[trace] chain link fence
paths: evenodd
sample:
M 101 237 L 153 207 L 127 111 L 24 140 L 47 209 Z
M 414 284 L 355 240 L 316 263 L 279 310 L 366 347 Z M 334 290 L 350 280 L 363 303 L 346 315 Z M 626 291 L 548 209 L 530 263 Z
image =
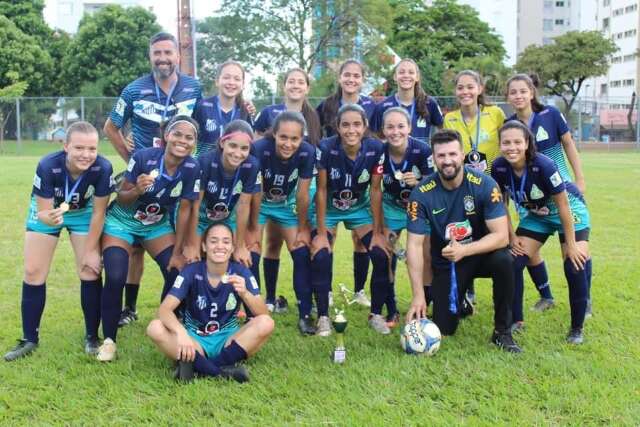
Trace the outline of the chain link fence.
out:
M 0 141 L 17 141 L 19 154 L 22 144 L 28 144 L 33 141 L 45 141 L 56 142 L 64 139 L 64 129 L 74 121 L 83 120 L 89 121 L 101 131 L 117 98 L 101 97 L 25 97 L 21 98 L 0 98 Z M 638 120 L 638 111 L 640 100 L 635 101 L 635 105 L 631 106 L 631 99 L 610 99 L 578 98 L 567 115 L 564 104 L 559 98 L 547 98 L 542 101 L 554 105 L 564 112 L 579 149 L 625 150 L 630 149 L 640 150 L 640 124 Z M 267 105 L 283 102 L 283 98 L 275 96 L 270 98 L 253 98 L 253 103 L 259 111 Z M 435 97 L 444 113 L 456 108 L 456 97 Z M 493 103 L 501 107 L 507 116 L 513 115 L 513 110 L 501 97 L 492 99 Z M 324 98 L 310 98 L 311 104 L 316 105 Z

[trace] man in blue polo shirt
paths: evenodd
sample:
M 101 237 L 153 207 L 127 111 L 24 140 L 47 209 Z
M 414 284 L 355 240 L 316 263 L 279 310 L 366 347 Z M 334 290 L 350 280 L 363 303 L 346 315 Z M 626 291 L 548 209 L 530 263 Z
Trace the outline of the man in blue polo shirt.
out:
M 433 276 L 432 290 L 433 306 L 433 319 L 444 335 L 453 335 L 457 329 L 459 318 L 464 317 L 473 308 L 463 299 L 468 287 L 475 277 L 489 277 L 493 280 L 494 330 L 491 341 L 504 350 L 517 353 L 522 351 L 513 339 L 509 328 L 512 322 L 511 304 L 514 290 L 513 259 L 507 248 L 509 240 L 508 220 L 501 193 L 495 181 L 488 176 L 464 166 L 464 155 L 460 134 L 452 129 L 436 132 L 432 138 L 433 157 L 437 172 L 426 177 L 411 193 L 407 209 L 408 221 L 407 262 L 413 294 L 412 304 L 407 314 L 407 320 L 426 316 L 426 306 L 422 281 L 423 275 L 423 242 L 426 235 L 430 236 Z

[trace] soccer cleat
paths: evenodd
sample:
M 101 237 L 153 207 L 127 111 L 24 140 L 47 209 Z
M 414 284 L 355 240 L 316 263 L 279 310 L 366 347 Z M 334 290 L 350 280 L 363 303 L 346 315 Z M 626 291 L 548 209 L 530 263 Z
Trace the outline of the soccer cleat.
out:
M 272 313 L 273 313 L 275 309 L 275 305 L 272 303 L 266 303 L 266 306 L 269 312 Z
M 391 332 L 388 326 L 387 326 L 385 318 L 379 314 L 370 315 L 368 322 L 370 327 L 379 333 L 385 335 Z
M 274 312 L 279 314 L 286 313 L 288 310 L 288 302 L 284 296 L 280 295 L 276 300 L 275 303 Z
M 221 370 L 220 377 L 226 379 L 232 379 L 237 382 L 242 383 L 249 381 L 249 377 L 248 372 L 244 366 L 238 365 L 234 365 L 230 366 L 221 366 L 220 369 Z
M 520 333 L 524 331 L 525 327 L 525 325 L 523 321 L 517 321 L 512 324 L 510 328 L 512 334 L 515 333 Z
M 500 333 L 494 332 L 490 341 L 498 347 L 507 352 L 514 353 L 520 353 L 523 351 L 514 340 L 510 332 Z
M 298 327 L 301 334 L 304 335 L 312 335 L 316 334 L 316 328 L 313 323 L 313 319 L 309 316 L 305 316 L 305 317 L 299 319 L 298 323 Z
M 328 316 L 319 316 L 316 327 L 316 335 L 324 337 L 330 336 L 331 334 L 331 323 Z
M 194 367 L 194 362 L 177 361 L 177 365 L 174 374 L 174 378 L 178 381 L 187 382 L 191 382 L 194 378 L 195 374 Z
M 555 305 L 554 299 L 550 298 L 540 298 L 535 304 L 532 308 L 533 311 L 542 312 L 554 307 Z
M 566 338 L 567 343 L 575 345 L 579 345 L 583 343 L 584 340 L 582 328 L 572 328 L 569 332 Z
M 99 348 L 97 356 L 97 360 L 103 362 L 108 362 L 113 361 L 116 357 L 116 343 L 110 338 L 106 338 L 103 343 Z
M 393 316 L 388 316 L 386 322 L 387 328 L 392 329 L 398 326 L 400 322 L 400 314 L 397 312 L 392 315 Z
M 126 307 L 122 310 L 121 315 L 118 323 L 118 327 L 123 327 L 132 323 L 138 320 L 138 316 L 137 311 L 134 310 L 129 308 L 130 307 Z
M 461 306 L 459 308 L 459 317 L 462 319 L 473 315 L 475 311 L 475 308 L 473 304 L 469 298 L 467 293 L 467 295 L 463 299 Z
M 592 304 L 591 299 L 588 299 L 587 302 L 585 314 L 585 319 L 590 318 L 593 316 L 592 309 Z
M 361 290 L 355 293 L 355 297 L 354 299 L 356 303 L 365 307 L 370 307 L 371 303 L 364 290 L 364 289 Z
M 37 349 L 38 343 L 31 342 L 24 339 L 20 339 L 15 347 L 10 351 L 4 355 L 4 360 L 8 362 L 30 355 Z
M 466 298 L 471 305 L 475 305 L 476 301 L 476 297 L 475 293 L 471 291 L 467 291 L 466 296 Z
M 88 336 L 89 335 L 85 336 L 84 345 L 84 350 L 87 355 L 91 355 L 94 356 L 98 354 L 100 344 L 99 343 L 98 337 Z

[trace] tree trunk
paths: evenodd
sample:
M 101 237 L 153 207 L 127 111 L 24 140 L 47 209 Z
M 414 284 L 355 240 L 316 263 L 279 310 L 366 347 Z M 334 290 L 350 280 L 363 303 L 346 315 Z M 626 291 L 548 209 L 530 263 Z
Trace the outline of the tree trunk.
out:
M 627 121 L 628 127 L 631 137 L 632 141 L 634 139 L 635 133 L 635 129 L 633 125 L 632 120 L 633 111 L 635 107 L 636 103 L 636 93 L 635 90 L 632 94 L 630 106 L 627 116 Z

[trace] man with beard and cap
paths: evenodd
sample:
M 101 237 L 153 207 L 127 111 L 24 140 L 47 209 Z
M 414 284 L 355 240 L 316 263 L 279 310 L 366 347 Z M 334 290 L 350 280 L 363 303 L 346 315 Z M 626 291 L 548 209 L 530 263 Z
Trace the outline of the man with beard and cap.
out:
M 424 265 L 422 249 L 425 236 L 430 236 L 433 275 L 432 292 L 434 321 L 444 335 L 454 335 L 460 319 L 472 313 L 473 308 L 464 297 L 468 287 L 475 277 L 490 277 L 493 283 L 494 329 L 491 342 L 506 351 L 517 353 L 523 351 L 513 340 L 510 330 L 512 319 L 511 306 L 514 290 L 513 259 L 508 249 L 509 237 L 508 219 L 500 191 L 495 181 L 490 177 L 464 165 L 464 154 L 460 134 L 454 130 L 443 130 L 434 134 L 431 141 L 436 172 L 427 176 L 412 190 L 407 208 L 408 221 L 407 262 L 413 297 L 407 320 L 426 317 L 426 306 L 422 282 Z
M 152 72 L 133 81 L 124 88 L 104 126 L 104 132 L 120 156 L 127 162 L 136 150 L 160 145 L 161 137 L 161 126 L 176 115 L 192 116 L 196 104 L 202 97 L 201 83 L 194 78 L 178 72 L 180 57 L 176 38 L 169 33 L 161 32 L 151 37 L 149 44 L 149 56 Z M 136 245 L 131 255 L 127 283 L 125 287 L 125 305 L 120 318 L 119 326 L 123 326 L 137 320 L 136 302 L 140 282 L 143 271 L 144 251 Z M 126 138 L 122 130 L 130 121 L 131 134 Z

